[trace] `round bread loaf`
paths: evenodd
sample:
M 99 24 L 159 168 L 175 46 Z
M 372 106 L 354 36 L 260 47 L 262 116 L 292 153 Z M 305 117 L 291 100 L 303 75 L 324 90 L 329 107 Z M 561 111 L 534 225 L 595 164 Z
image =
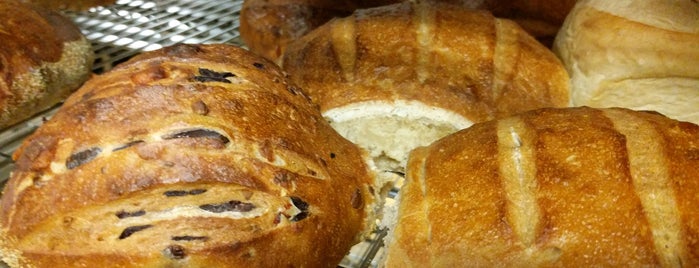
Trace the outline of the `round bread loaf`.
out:
M 623 107 L 640 110 L 654 110 L 672 118 L 699 124 L 699 49 L 699 2 L 690 0 L 637 0 L 610 1 L 598 0 L 585 0 L 579 2 L 562 27 L 555 41 L 554 50 L 560 57 L 571 76 L 571 96 L 573 104 L 577 106 L 608 107 Z
M 13 125 L 49 108 L 63 100 L 89 78 L 93 61 L 93 53 L 90 44 L 72 22 L 58 13 L 27 5 L 14 0 L 0 1 L 0 38 L 2 44 L 0 48 L 0 129 Z
M 55 115 L 26 140 L 14 155 L 16 165 L 0 202 L 0 254 L 3 260 L 16 267 L 335 267 L 372 221 L 367 208 L 373 201 L 372 177 L 365 165 L 362 151 L 335 132 L 303 93 L 289 83 L 277 66 L 240 48 L 224 45 L 178 45 L 140 55 L 89 81 L 67 100 Z
M 386 267 L 459 267 L 465 265 L 479 267 L 693 267 L 699 264 L 699 125 L 670 119 L 659 114 L 619 108 L 596 109 L 585 107 L 553 109 L 548 108 L 478 124 L 413 151 L 409 160 L 406 183 L 400 192 L 400 206 L 388 245 Z
M 335 17 L 344 17 L 350 15 L 355 9 L 379 6 L 400 2 L 402 0 L 371 0 L 357 1 L 345 0 L 341 1 L 333 0 L 245 0 L 241 9 L 239 30 L 241 37 L 245 44 L 250 50 L 278 63 L 284 52 L 287 43 L 297 39 Z
M 398 4 L 358 10 L 351 16 L 331 21 L 290 44 L 284 56 L 283 67 L 290 75 L 291 79 L 304 89 L 319 106 L 322 113 L 335 129 L 348 139 L 370 151 L 379 169 L 402 170 L 409 151 L 418 146 L 426 145 L 437 139 L 478 122 L 542 107 L 560 107 L 568 105 L 568 76 L 560 62 L 551 51 L 539 43 L 512 21 L 495 18 L 488 12 L 445 3 L 405 2 Z
M 240 14 L 240 34 L 245 44 L 253 51 L 267 58 L 279 63 L 288 43 L 297 39 L 335 17 L 344 17 L 350 15 L 354 10 L 375 7 L 403 2 L 402 0 L 345 0 L 341 1 L 333 0 L 245 0 Z M 560 26 L 576 0 L 565 0 L 557 1 L 539 0 L 535 1 L 524 0 L 437 0 L 441 2 L 458 4 L 464 7 L 488 10 L 494 13 L 498 17 L 513 19 L 545 45 L 549 47 Z

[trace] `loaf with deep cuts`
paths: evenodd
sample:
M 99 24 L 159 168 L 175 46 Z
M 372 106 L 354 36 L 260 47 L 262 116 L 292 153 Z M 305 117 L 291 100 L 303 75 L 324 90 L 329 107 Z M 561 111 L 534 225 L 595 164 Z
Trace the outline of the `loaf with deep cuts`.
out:
M 380 170 L 402 171 L 408 152 L 417 146 L 424 146 L 441 137 L 467 127 L 472 124 L 542 107 L 563 107 L 569 105 L 568 88 L 569 78 L 561 63 L 550 50 L 543 46 L 513 21 L 497 18 L 486 11 L 469 9 L 461 5 L 423 1 L 403 3 L 355 11 L 352 16 L 333 20 L 288 45 L 283 61 L 283 68 L 297 84 L 302 87 L 319 106 L 322 113 L 343 136 L 369 150 Z
M 2 43 L 0 47 L 0 130 L 23 121 L 59 103 L 80 86 L 90 75 L 94 56 L 90 42 L 84 37 L 77 26 L 71 21 L 59 13 L 21 3 L 15 0 L 0 1 L 0 39 Z
M 240 35 L 245 44 L 254 52 L 279 63 L 288 43 L 297 39 L 334 18 L 346 17 L 356 10 L 395 4 L 404 0 L 245 0 L 241 9 L 240 18 Z M 560 26 L 576 0 L 535 0 L 438 0 L 439 2 L 456 4 L 463 7 L 491 11 L 496 17 L 512 19 L 546 46 L 550 46 Z M 424 0 L 406 0 L 413 2 Z
M 387 243 L 387 267 L 693 267 L 699 265 L 699 133 L 699 125 L 670 119 L 655 112 L 644 112 L 618 108 L 598 109 L 580 108 L 542 109 L 498 120 L 478 124 L 412 152 L 409 160 L 406 185 L 400 191 L 400 206 L 391 237 Z
M 372 177 L 364 162 L 364 153 L 333 130 L 301 90 L 291 84 L 277 66 L 240 48 L 229 45 L 187 45 L 183 44 L 144 53 L 89 81 L 67 100 L 55 115 L 24 141 L 13 156 L 16 166 L 0 201 L 0 256 L 13 267 L 335 267 L 373 221 L 369 217 L 375 191 L 371 188 Z

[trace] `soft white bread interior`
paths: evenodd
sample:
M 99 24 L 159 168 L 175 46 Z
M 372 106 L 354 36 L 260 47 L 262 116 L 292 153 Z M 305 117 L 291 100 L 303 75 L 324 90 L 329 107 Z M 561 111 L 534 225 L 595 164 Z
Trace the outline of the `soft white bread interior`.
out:
M 469 9 L 463 6 L 431 1 L 407 1 L 403 3 L 373 8 L 356 10 L 352 16 L 333 20 L 288 45 L 283 60 L 283 66 L 295 83 L 302 87 L 319 106 L 324 116 L 340 134 L 370 151 L 378 169 L 402 172 L 409 152 L 415 147 L 426 145 L 437 139 L 478 122 L 536 108 L 568 106 L 568 75 L 555 55 L 512 21 L 495 18 L 487 11 Z
M 618 1 L 584 0 L 578 2 L 567 18 L 556 38 L 553 49 L 561 59 L 571 76 L 571 98 L 574 106 L 583 105 L 597 107 L 624 107 L 641 110 L 654 110 L 676 119 L 699 123 L 699 30 L 699 2 L 690 0 L 652 0 L 646 1 L 628 0 Z
M 398 100 L 393 102 L 369 101 L 352 104 L 328 110 L 322 115 L 330 121 L 331 126 L 346 138 L 364 147 L 368 151 L 376 166 L 382 170 L 403 171 L 408 152 L 415 148 L 428 145 L 432 142 L 449 134 L 470 126 L 472 122 L 457 114 L 448 110 L 432 106 L 416 101 L 411 102 Z
M 673 120 L 659 114 L 619 108 L 599 109 L 584 107 L 558 109 L 550 108 L 527 112 L 511 117 L 476 124 L 411 153 L 406 174 L 406 182 L 399 194 L 400 205 L 395 226 L 386 240 L 387 250 L 385 266 L 390 267 L 669 267 L 691 267 L 699 265 L 699 179 L 699 125 Z

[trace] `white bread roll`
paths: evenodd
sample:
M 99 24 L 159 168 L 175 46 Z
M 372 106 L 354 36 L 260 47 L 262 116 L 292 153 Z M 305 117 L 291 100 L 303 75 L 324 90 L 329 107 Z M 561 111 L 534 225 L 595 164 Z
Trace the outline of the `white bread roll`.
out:
M 403 3 L 355 11 L 352 16 L 333 20 L 288 45 L 282 65 L 295 83 L 302 87 L 319 106 L 324 116 L 343 136 L 369 150 L 379 169 L 402 171 L 409 151 L 418 146 L 424 146 L 437 139 L 478 122 L 541 107 L 568 105 L 568 75 L 555 55 L 512 21 L 496 18 L 486 11 L 478 11 L 459 5 L 426 1 L 409 1 Z
M 640 110 L 655 110 L 672 118 L 699 124 L 699 3 L 691 0 L 626 0 L 620 1 L 584 0 L 578 2 L 567 18 L 554 43 L 554 51 L 559 55 L 571 76 L 572 105 L 599 107 L 624 107 Z
M 655 113 L 618 108 L 599 109 L 584 107 L 560 109 L 541 109 L 502 119 L 478 124 L 413 151 L 410 156 L 405 184 L 401 191 L 397 224 L 387 242 L 388 249 L 386 266 L 391 267 L 696 267 L 699 263 L 699 140 L 699 125 L 677 121 Z

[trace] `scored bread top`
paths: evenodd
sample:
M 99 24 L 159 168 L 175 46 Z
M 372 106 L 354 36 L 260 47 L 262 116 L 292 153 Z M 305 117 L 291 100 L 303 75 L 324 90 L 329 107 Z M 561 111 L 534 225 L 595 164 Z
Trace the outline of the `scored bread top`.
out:
M 479 122 L 541 107 L 563 107 L 568 105 L 568 75 L 554 54 L 512 21 L 494 18 L 489 12 L 470 9 L 464 6 L 430 1 L 407 1 L 402 3 L 374 8 L 356 10 L 352 16 L 333 20 L 288 45 L 283 61 L 283 67 L 297 85 L 301 86 L 319 106 L 323 115 L 340 134 L 368 150 L 378 170 L 402 171 L 409 151 L 418 146 L 424 146 L 441 137 Z
M 335 0 L 244 0 L 240 13 L 240 36 L 250 50 L 272 61 L 279 62 L 285 50 L 287 43 L 297 39 L 335 17 L 343 17 L 349 15 L 356 9 L 391 4 L 401 0 L 368 0 L 364 1 L 348 0 L 341 1 Z
M 24 142 L 14 155 L 17 164 L 0 203 L 0 245 L 6 261 L 24 265 L 36 265 L 101 267 L 106 262 L 125 267 L 161 266 L 214 267 L 249 266 L 335 266 L 358 238 L 367 220 L 365 209 L 372 201 L 371 177 L 364 165 L 363 152 L 334 132 L 304 94 L 290 83 L 275 65 L 240 48 L 226 45 L 177 45 L 152 52 L 144 53 L 89 81 L 66 101 L 59 111 Z
M 466 264 L 485 267 L 560 266 L 588 267 L 593 266 L 655 266 L 670 267 L 695 266 L 699 261 L 699 213 L 696 208 L 699 203 L 699 126 L 669 119 L 656 113 L 634 111 L 626 109 L 595 109 L 582 107 L 562 109 L 542 109 L 503 119 L 475 125 L 413 152 L 409 161 L 406 185 L 401 189 L 398 225 L 393 232 L 393 240 L 388 242 L 388 267 L 428 266 L 443 267 Z
M 398 0 L 255 0 L 244 0 L 240 14 L 240 34 L 243 41 L 250 50 L 276 62 L 280 62 L 288 44 L 326 23 L 335 17 L 344 17 L 350 15 L 354 10 L 383 6 L 403 2 Z M 528 32 L 548 47 L 551 43 L 564 19 L 577 0 L 545 1 L 541 0 L 439 0 L 437 2 L 456 4 L 466 8 L 481 9 L 490 11 L 498 17 L 513 19 Z
M 562 107 L 568 104 L 568 75 L 555 55 L 511 21 L 493 17 L 489 12 L 469 9 L 463 6 L 425 1 L 407 1 L 399 4 L 359 10 L 349 17 L 333 20 L 288 45 L 282 65 L 294 81 L 308 92 L 323 112 L 350 104 L 371 101 L 393 102 L 397 100 L 417 101 L 451 111 L 474 123 L 526 110 L 542 107 Z

